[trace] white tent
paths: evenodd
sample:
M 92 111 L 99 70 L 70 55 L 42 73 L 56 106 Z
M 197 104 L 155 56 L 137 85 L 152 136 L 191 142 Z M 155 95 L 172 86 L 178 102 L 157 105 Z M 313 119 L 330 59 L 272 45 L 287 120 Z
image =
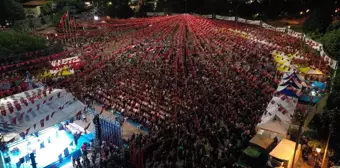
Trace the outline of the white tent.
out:
M 289 97 L 284 95 L 279 95 L 281 96 L 277 97 L 274 96 L 268 105 L 266 109 L 266 112 L 262 115 L 261 120 L 261 121 L 257 126 L 257 130 L 263 129 L 262 130 L 270 132 L 269 134 L 276 134 L 282 136 L 280 137 L 285 137 L 293 116 L 294 116 L 294 111 L 298 102 L 298 99 L 296 98 Z
M 50 91 L 46 90 L 46 96 L 37 93 L 43 93 L 44 88 L 37 88 L 11 96 L 1 99 L 0 100 L 0 107 L 2 107 L 0 118 L 0 132 L 4 137 L 4 141 L 9 141 L 19 137 L 21 133 L 25 133 L 30 134 L 44 129 L 66 120 L 78 114 L 84 110 L 85 105 L 74 97 L 72 94 L 67 92 L 63 89 L 54 89 Z M 12 104 L 13 108 L 12 109 L 13 112 L 8 108 L 8 104 Z M 16 108 L 15 104 L 20 104 L 21 109 Z M 27 98 L 29 97 L 33 98 L 33 103 Z M 25 103 L 21 100 L 26 100 L 26 103 Z M 2 113 L 5 112 L 6 116 Z

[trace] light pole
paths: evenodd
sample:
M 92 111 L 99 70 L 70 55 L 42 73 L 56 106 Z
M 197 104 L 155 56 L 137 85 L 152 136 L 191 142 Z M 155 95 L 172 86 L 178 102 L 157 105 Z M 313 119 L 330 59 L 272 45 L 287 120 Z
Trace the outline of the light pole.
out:
M 310 107 L 305 111 L 305 114 L 301 114 L 302 116 L 299 115 L 299 121 L 300 119 L 299 127 L 297 135 L 297 137 L 294 152 L 292 166 L 292 168 L 294 168 L 295 162 L 296 151 L 297 151 L 301 135 L 302 128 L 308 115 L 311 110 L 313 102 L 313 98 L 320 95 L 319 91 L 312 88 L 313 89 L 306 89 L 303 91 L 309 95 L 309 103 Z
M 318 166 L 318 158 L 321 151 L 321 147 L 319 145 L 316 149 L 317 154 L 316 155 L 315 159 L 315 163 L 314 167 L 316 167 L 317 164 Z

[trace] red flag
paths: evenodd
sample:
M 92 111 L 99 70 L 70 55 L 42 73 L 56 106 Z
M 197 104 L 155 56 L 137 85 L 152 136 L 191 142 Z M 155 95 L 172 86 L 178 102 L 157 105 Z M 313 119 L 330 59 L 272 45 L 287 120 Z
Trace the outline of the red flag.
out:
M 25 113 L 23 111 L 20 115 L 19 120 L 20 122 L 22 120 Z
M 41 127 L 44 127 L 44 119 L 41 119 L 40 121 Z
M 26 133 L 25 134 L 27 135 L 29 133 L 30 129 L 29 127 L 27 130 L 26 128 Z
M 68 12 L 66 12 L 62 17 L 61 19 L 64 20 L 68 17 Z
M 2 115 L 5 116 L 6 116 L 6 110 L 4 106 L 1 106 L 0 109 Z
M 17 110 L 20 111 L 21 109 L 21 105 L 16 101 L 14 101 L 14 104 Z
M 8 103 L 7 104 L 8 108 L 11 114 L 14 112 L 14 108 L 13 108 L 12 104 Z
M 12 124 L 16 125 L 17 121 L 16 117 L 15 116 L 12 120 Z
M 30 97 L 28 98 L 31 103 L 34 104 L 34 98 L 32 97 Z
M 47 116 L 46 117 L 46 121 L 50 120 L 49 119 L 49 115 Z
M 63 20 L 60 20 L 59 25 L 59 27 L 61 30 L 64 26 Z
M 55 111 L 53 111 L 51 115 L 51 117 L 52 119 L 55 113 Z
M 29 106 L 28 105 L 27 99 L 26 101 L 25 99 L 21 97 L 20 100 L 22 104 L 25 104 L 25 106 Z
M 72 18 L 71 20 L 70 18 L 69 25 L 72 26 L 74 25 L 74 18 Z

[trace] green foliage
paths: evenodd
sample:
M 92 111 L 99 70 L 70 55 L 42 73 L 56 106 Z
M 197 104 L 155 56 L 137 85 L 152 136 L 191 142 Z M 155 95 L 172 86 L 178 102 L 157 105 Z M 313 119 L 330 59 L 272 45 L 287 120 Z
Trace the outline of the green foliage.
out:
M 4 6 L 5 15 L 5 19 L 10 20 L 8 21 L 20 20 L 25 18 L 24 10 L 22 5 L 18 2 L 14 0 L 3 0 Z
M 1 31 L 0 34 L 0 56 L 3 57 L 10 55 L 14 55 L 22 53 L 34 51 L 46 48 L 46 39 L 29 35 L 27 33 L 23 33 L 14 31 L 10 30 L 12 31 Z
M 336 56 L 336 59 L 339 60 L 340 60 L 340 29 L 336 30 L 334 30 L 326 33 L 322 39 L 322 42 L 324 46 L 324 49 L 330 53 L 332 55 Z
M 326 32 L 327 28 L 332 21 L 331 13 L 324 8 L 318 8 L 313 11 L 311 15 L 305 22 L 303 26 L 303 29 L 305 33 L 318 32 L 322 33 L 322 34 Z
M 335 22 L 329 25 L 327 29 L 327 33 L 328 32 L 335 30 L 338 30 L 340 27 L 340 21 L 336 21 L 338 22 Z
M 42 15 L 48 15 L 52 13 L 53 13 L 52 7 L 52 3 L 54 3 L 50 1 L 48 2 L 45 4 L 44 4 L 40 7 Z
M 308 37 L 309 37 L 318 42 L 320 42 L 322 40 L 323 34 L 318 31 L 320 30 L 316 30 L 316 31 L 308 33 Z
M 52 22 L 53 26 L 58 27 L 61 17 L 64 15 L 67 10 L 61 10 L 56 13 L 55 14 L 52 19 Z

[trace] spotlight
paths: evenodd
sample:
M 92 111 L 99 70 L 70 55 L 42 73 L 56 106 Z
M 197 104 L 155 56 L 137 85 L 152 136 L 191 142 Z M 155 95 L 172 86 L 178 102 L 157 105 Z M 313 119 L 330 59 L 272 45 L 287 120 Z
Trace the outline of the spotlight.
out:
M 95 21 L 99 20 L 99 17 L 98 16 L 94 16 L 94 20 L 97 20 Z

